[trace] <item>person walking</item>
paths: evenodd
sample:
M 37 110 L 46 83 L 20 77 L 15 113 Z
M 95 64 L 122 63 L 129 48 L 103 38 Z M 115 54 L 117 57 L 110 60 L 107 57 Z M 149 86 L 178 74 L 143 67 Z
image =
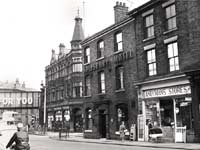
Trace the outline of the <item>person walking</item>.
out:
M 30 150 L 29 140 L 29 136 L 27 131 L 25 131 L 25 130 L 22 123 L 18 123 L 17 126 L 17 132 L 14 133 L 7 145 L 6 148 L 9 148 L 10 147 L 15 150 Z M 11 145 L 14 143 L 15 141 L 15 145 Z
M 122 141 L 124 141 L 125 135 L 125 129 L 126 131 L 125 125 L 123 120 L 119 128 L 120 133 L 120 137 Z

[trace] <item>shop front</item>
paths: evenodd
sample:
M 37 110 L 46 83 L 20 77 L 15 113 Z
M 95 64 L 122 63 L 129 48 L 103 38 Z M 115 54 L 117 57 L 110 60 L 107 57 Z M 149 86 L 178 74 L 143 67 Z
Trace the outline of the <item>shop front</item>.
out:
M 188 79 L 181 79 L 176 80 L 171 80 L 159 82 L 153 82 L 146 84 L 140 85 L 139 94 L 140 92 L 139 99 L 140 108 L 141 110 L 138 116 L 138 140 L 145 141 L 149 141 L 149 129 L 154 127 L 161 128 L 162 132 L 162 140 L 169 142 L 188 142 L 192 138 L 193 126 L 192 103 L 191 92 L 191 88 Z

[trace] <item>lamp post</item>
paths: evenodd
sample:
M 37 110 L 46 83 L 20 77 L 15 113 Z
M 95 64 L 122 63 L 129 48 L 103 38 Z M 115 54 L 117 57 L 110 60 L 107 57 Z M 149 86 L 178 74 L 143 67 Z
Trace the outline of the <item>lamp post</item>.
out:
M 43 91 L 43 98 L 44 102 L 43 107 L 43 113 L 44 111 L 43 116 L 43 132 L 45 135 L 46 129 L 46 85 L 45 87 L 42 81 L 41 84 Z

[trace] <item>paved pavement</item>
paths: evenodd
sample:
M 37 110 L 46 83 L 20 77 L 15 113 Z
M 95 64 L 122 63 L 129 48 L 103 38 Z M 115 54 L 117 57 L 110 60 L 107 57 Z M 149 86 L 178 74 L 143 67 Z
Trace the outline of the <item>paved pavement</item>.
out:
M 200 143 L 163 143 L 147 142 L 143 142 L 133 141 L 125 140 L 124 142 L 117 140 L 99 139 L 87 139 L 83 138 L 83 134 L 81 133 L 70 133 L 70 137 L 68 138 L 66 138 L 64 133 L 63 133 L 61 138 L 58 137 L 59 133 L 57 132 L 47 132 L 46 135 L 55 140 L 69 141 L 74 142 L 94 143 L 103 144 L 121 145 L 128 146 L 148 147 L 157 148 L 166 148 L 175 149 L 192 150 L 200 150 Z

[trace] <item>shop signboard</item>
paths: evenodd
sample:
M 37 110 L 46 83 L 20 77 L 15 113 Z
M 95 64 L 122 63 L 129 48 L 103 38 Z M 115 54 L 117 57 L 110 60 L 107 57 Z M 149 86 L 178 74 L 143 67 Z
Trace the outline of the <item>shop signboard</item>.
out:
M 142 98 L 146 99 L 149 98 L 164 97 L 169 96 L 173 96 L 184 95 L 191 94 L 191 89 L 190 85 L 181 85 L 177 86 L 163 88 L 153 89 L 143 91 L 142 94 Z

